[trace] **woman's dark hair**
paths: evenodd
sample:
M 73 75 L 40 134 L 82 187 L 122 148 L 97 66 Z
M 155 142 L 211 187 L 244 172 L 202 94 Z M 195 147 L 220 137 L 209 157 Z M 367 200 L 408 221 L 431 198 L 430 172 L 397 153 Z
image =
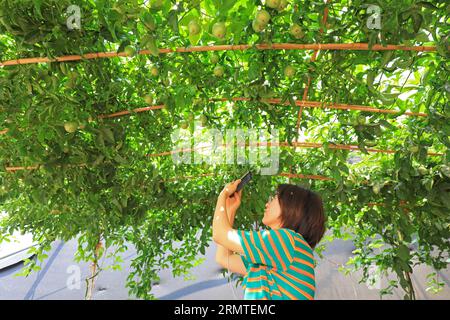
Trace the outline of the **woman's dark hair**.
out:
M 325 226 L 326 218 L 324 212 L 322 200 L 318 194 L 310 190 L 296 185 L 288 184 L 280 184 L 277 189 L 277 194 L 281 210 L 281 217 L 282 227 L 291 229 L 298 233 L 300 233 L 313 250 L 325 233 Z

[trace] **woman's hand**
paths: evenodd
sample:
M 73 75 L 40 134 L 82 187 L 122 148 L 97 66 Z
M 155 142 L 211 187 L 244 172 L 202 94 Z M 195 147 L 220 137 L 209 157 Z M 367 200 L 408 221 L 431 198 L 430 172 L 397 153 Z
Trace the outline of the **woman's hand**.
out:
M 221 193 L 223 195 L 227 198 L 236 191 L 237 186 L 241 180 L 241 178 L 230 183 L 225 186 Z
M 241 203 L 242 190 L 238 191 L 240 192 L 236 192 L 233 196 L 234 197 L 227 197 L 226 200 L 226 205 L 227 211 L 229 215 L 234 215 L 239 207 Z

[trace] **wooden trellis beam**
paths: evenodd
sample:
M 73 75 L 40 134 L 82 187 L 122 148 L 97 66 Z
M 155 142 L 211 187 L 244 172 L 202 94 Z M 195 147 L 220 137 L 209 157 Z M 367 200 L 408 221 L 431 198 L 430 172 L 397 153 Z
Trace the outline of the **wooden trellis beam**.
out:
M 109 118 L 118 117 L 123 115 L 127 115 L 133 113 L 138 113 L 147 111 L 152 110 L 156 110 L 161 109 L 165 107 L 164 105 L 156 105 L 154 106 L 150 106 L 141 108 L 137 108 L 132 110 L 125 110 L 118 112 L 113 113 L 111 114 L 99 115 L 99 118 Z
M 246 44 L 236 45 L 193 46 L 189 47 L 169 48 L 163 48 L 159 49 L 159 54 L 176 53 L 200 52 L 215 51 L 241 51 L 253 49 L 260 50 L 335 50 L 362 51 L 406 51 L 429 52 L 433 52 L 437 51 L 436 46 L 426 46 L 382 45 L 375 44 L 369 49 L 369 43 L 348 43 L 310 44 L 275 43 L 271 44 L 264 44 L 250 45 Z M 125 57 L 129 56 L 124 52 L 99 52 L 95 53 L 89 53 L 82 55 L 69 55 L 52 58 L 46 57 L 21 58 L 0 62 L 0 67 L 16 65 L 57 62 L 64 62 L 104 58 Z M 152 53 L 148 50 L 141 50 L 136 54 L 143 55 L 149 55 Z
M 313 101 L 295 101 L 295 105 L 310 108 L 321 108 L 326 109 L 349 110 L 361 111 L 373 113 L 394 114 L 402 113 L 398 110 L 382 109 L 367 106 L 359 105 L 342 104 Z M 129 110 L 125 110 L 109 114 L 99 115 L 98 118 L 111 118 L 137 113 L 153 110 L 157 110 L 165 108 L 165 105 L 155 105 Z M 237 97 L 235 98 L 214 98 L 208 100 L 210 101 L 250 101 L 253 99 L 241 97 Z M 271 104 L 290 105 L 289 101 L 282 103 L 281 99 L 275 98 L 270 99 L 263 99 L 262 101 Z M 408 116 L 425 117 L 429 116 L 425 113 L 415 112 L 406 112 L 402 114 Z M 8 129 L 0 130 L 0 135 L 8 133 Z
M 299 109 L 298 114 L 296 128 L 296 134 L 297 132 L 295 139 L 296 143 L 298 141 L 299 131 L 302 113 L 303 111 L 304 105 L 302 104 Z M 324 14 L 322 20 L 322 25 L 319 31 L 320 34 L 324 33 L 323 32 L 323 27 L 325 26 L 328 16 L 329 9 L 328 8 L 328 4 L 329 0 L 327 0 L 325 4 Z M 311 77 L 308 73 L 308 79 L 303 94 L 303 101 L 307 100 L 309 88 L 311 83 Z M 319 51 L 318 49 L 315 49 L 311 58 L 311 62 L 315 62 L 317 55 Z M 290 172 L 292 172 L 292 164 L 290 167 Z M 311 70 L 311 67 L 308 69 Z M 289 181 L 290 183 L 290 179 L 289 177 Z
M 311 108 L 337 109 L 340 110 L 351 110 L 362 111 L 371 113 L 375 113 L 398 114 L 402 112 L 400 110 L 382 109 L 368 106 L 358 105 L 345 104 L 341 103 L 332 103 L 316 101 L 306 100 L 296 100 L 295 103 L 297 106 Z M 211 101 L 250 101 L 253 99 L 242 97 L 238 97 L 236 98 L 215 98 L 209 100 Z M 271 104 L 290 105 L 289 101 L 282 103 L 280 98 L 271 98 L 269 99 L 261 99 L 261 101 Z M 408 116 L 426 117 L 429 116 L 425 113 L 417 112 L 406 112 L 402 114 Z
M 283 147 L 306 148 L 323 148 L 323 143 L 305 142 L 301 142 L 293 141 L 291 145 L 287 142 L 266 142 L 244 143 L 237 143 L 237 145 L 242 146 L 254 146 L 258 147 L 263 146 L 276 146 Z M 163 152 L 151 154 L 146 154 L 146 156 L 151 157 L 155 157 L 166 156 L 174 154 L 188 152 L 192 152 L 204 149 L 213 148 L 210 146 L 202 146 L 204 147 L 184 148 Z M 345 150 L 356 151 L 360 151 L 360 147 L 356 145 L 334 144 L 328 144 L 328 149 Z M 378 153 L 393 154 L 397 152 L 397 151 L 389 149 L 382 149 L 366 148 L 367 151 L 373 153 Z M 430 156 L 442 156 L 445 154 L 433 152 L 426 152 Z M 223 147 L 228 147 L 231 145 L 224 143 L 220 145 Z
M 272 146 L 302 148 L 323 148 L 323 143 L 303 142 L 293 142 L 290 144 L 287 142 L 257 142 L 255 143 L 238 143 L 238 145 L 253 146 L 259 147 L 262 146 Z M 202 146 L 204 147 L 189 148 L 185 148 L 158 153 L 144 155 L 147 157 L 159 157 L 166 156 L 178 153 L 187 152 L 191 152 L 199 150 L 211 148 L 210 146 Z M 329 144 L 328 149 L 345 150 L 356 151 L 360 151 L 359 147 L 355 145 L 333 144 Z M 22 166 L 6 167 L 6 171 L 28 170 L 32 170 L 37 169 L 43 165 L 34 165 L 25 167 Z M 397 152 L 394 150 L 387 150 L 379 149 L 367 148 L 366 151 L 373 153 L 380 153 L 393 154 Z M 430 152 L 426 152 L 430 156 L 443 156 L 443 153 Z M 228 147 L 230 144 L 223 143 L 221 146 L 224 147 Z M 76 166 L 86 166 L 85 162 L 83 164 L 75 165 Z
M 323 143 L 305 142 L 301 142 L 295 141 L 290 144 L 287 142 L 258 142 L 251 144 L 245 143 L 246 146 L 273 146 L 301 148 L 323 148 Z M 185 152 L 190 152 L 203 149 L 212 148 L 208 146 L 202 146 L 204 147 L 188 148 L 184 148 L 176 150 L 167 151 L 159 153 L 151 154 L 147 154 L 144 156 L 151 157 L 156 157 L 167 156 L 173 154 Z M 334 144 L 328 144 L 329 149 L 345 150 L 356 151 L 360 151 L 360 148 L 356 145 Z M 20 166 L 6 167 L 6 171 L 29 170 L 37 169 L 42 165 L 36 165 L 32 166 L 22 167 Z M 395 150 L 385 149 L 387 150 L 382 149 L 366 148 L 367 151 L 373 153 L 380 153 L 393 154 L 397 152 Z M 443 153 L 431 152 L 426 152 L 430 156 L 443 156 Z M 224 143 L 221 147 L 227 147 L 230 145 Z M 84 166 L 87 164 L 81 164 L 78 166 Z M 240 145 L 245 145 L 243 144 L 237 144 Z
M 324 181 L 332 181 L 335 179 L 328 177 L 319 175 L 297 174 L 289 172 L 283 172 L 276 175 L 279 176 L 286 177 L 290 179 L 292 178 L 301 179 L 306 179 Z M 177 181 L 185 179 L 195 179 L 199 177 L 204 177 L 213 176 L 217 175 L 214 173 L 208 173 L 204 174 L 201 174 L 193 176 L 181 176 L 169 178 L 163 181 L 172 182 Z M 37 169 L 39 166 L 34 166 L 32 167 L 15 167 L 14 166 L 14 170 L 9 170 L 7 171 L 28 170 Z M 371 206 L 384 206 L 387 204 L 381 203 L 370 202 L 366 205 Z M 404 200 L 400 201 L 400 206 L 404 205 Z M 363 181 L 363 183 L 367 183 L 369 181 Z M 86 164 L 81 164 L 82 167 Z
M 327 0 L 325 10 L 324 8 L 324 13 L 322 22 L 322 26 L 318 32 L 323 33 L 323 26 L 326 24 L 328 16 L 329 11 L 328 4 L 329 1 Z M 303 97 L 303 101 L 307 100 L 308 93 L 311 82 L 311 78 L 308 74 L 308 81 L 305 87 Z M 305 106 L 301 105 L 298 113 L 297 126 L 297 132 L 298 132 L 300 125 L 303 108 Z M 313 54 L 311 58 L 311 62 L 315 62 L 316 59 L 318 54 L 319 50 L 314 50 Z

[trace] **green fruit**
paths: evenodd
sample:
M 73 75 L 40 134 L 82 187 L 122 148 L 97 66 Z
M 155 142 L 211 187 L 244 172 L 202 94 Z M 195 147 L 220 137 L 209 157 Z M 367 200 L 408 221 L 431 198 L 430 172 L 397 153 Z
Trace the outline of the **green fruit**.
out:
M 124 48 L 124 52 L 125 52 L 127 56 L 134 56 L 136 53 L 136 51 L 134 47 L 130 45 L 129 45 Z
M 420 175 L 426 175 L 428 172 L 428 170 L 425 166 L 421 165 L 423 166 L 419 166 L 418 171 Z
M 282 1 L 279 0 L 266 0 L 266 6 L 267 6 L 274 9 L 278 8 L 280 6 L 280 2 Z
M 157 46 L 156 47 L 156 42 L 152 38 L 145 46 L 145 48 L 150 51 L 150 53 L 154 56 L 158 56 L 159 54 L 159 50 Z
M 362 115 L 358 115 L 357 120 L 357 121 L 359 125 L 363 125 L 366 124 L 366 117 Z
M 149 34 L 145 34 L 145 36 L 144 34 L 140 40 L 140 43 L 142 47 L 144 47 L 148 44 L 147 43 L 153 40 L 153 36 Z
M 254 31 L 258 33 L 263 31 L 264 30 L 266 25 L 259 22 L 255 19 L 252 22 L 252 27 Z
M 257 22 L 263 25 L 265 25 L 269 22 L 271 17 L 269 13 L 265 10 L 261 10 L 257 12 L 255 19 Z
M 153 97 L 149 95 L 146 95 L 144 98 L 145 103 L 149 105 L 152 105 L 153 103 Z
M 206 116 L 204 115 L 202 115 L 200 119 L 201 121 L 202 126 L 206 126 L 208 122 L 208 120 Z
M 188 24 L 188 29 L 190 37 L 191 36 L 198 35 L 200 33 L 201 29 L 201 27 L 199 23 L 195 20 L 191 20 Z
M 290 28 L 290 34 L 296 39 L 300 39 L 304 37 L 304 33 L 302 28 L 301 26 L 297 24 L 293 24 Z
M 419 150 L 419 146 L 415 145 L 413 145 L 408 148 L 411 153 L 417 153 Z
M 380 185 L 378 184 L 374 184 L 376 185 L 373 185 L 372 189 L 375 194 L 379 194 L 379 193 L 381 189 Z
M 156 27 L 155 21 L 151 13 L 147 12 L 146 12 L 142 15 L 141 20 L 144 24 L 148 30 L 153 31 L 157 28 Z
M 67 71 L 66 64 L 62 62 L 62 63 L 59 64 L 60 69 L 62 73 L 66 75 L 67 73 Z
M 364 144 L 369 147 L 372 147 L 378 144 L 376 143 L 378 142 L 370 140 L 366 140 L 365 142 L 364 140 Z
M 289 65 L 284 68 L 284 73 L 285 77 L 290 78 L 294 76 L 296 71 L 294 67 L 290 65 Z
M 157 76 L 159 75 L 159 71 L 157 67 L 156 66 L 152 66 L 154 67 L 151 67 L 150 71 L 152 76 Z
M 369 71 L 367 75 L 367 84 L 370 88 L 371 86 L 372 88 L 374 81 L 376 75 L 374 71 Z
M 152 0 L 150 3 L 151 8 L 154 9 L 161 9 L 164 3 L 164 0 Z
M 214 24 L 212 28 L 212 34 L 216 37 L 221 39 L 224 38 L 224 37 L 226 33 L 226 27 L 224 22 L 218 22 Z
M 141 47 L 145 48 L 150 51 L 150 53 L 154 56 L 158 56 L 159 54 L 159 50 L 156 44 L 156 42 L 153 36 L 149 34 L 145 34 L 141 39 Z
M 221 65 L 217 66 L 214 69 L 214 75 L 218 77 L 222 77 L 224 73 L 224 69 L 223 66 L 219 66 Z
M 64 130 L 65 128 L 66 132 L 71 133 L 75 132 L 78 128 L 78 122 L 74 121 L 64 122 Z
M 450 167 L 446 165 L 443 165 L 440 169 L 443 174 L 449 178 L 450 178 Z
M 76 73 L 72 72 L 71 72 L 69 76 L 69 78 L 67 82 L 67 86 L 70 88 L 74 88 L 76 86 L 77 82 L 77 77 Z
M 123 8 L 117 3 L 115 3 L 112 8 L 114 10 L 121 14 L 124 14 L 125 12 Z
M 220 58 L 219 57 L 217 54 L 213 54 L 210 59 L 210 61 L 213 65 L 214 64 L 218 63 Z
M 183 129 L 187 129 L 189 125 L 187 122 L 183 121 L 182 123 L 181 121 L 180 127 Z
M 280 0 L 280 3 L 278 7 L 277 8 L 278 11 L 282 11 L 282 10 L 286 9 L 287 5 L 288 5 L 288 1 L 286 0 Z
M 70 81 L 76 81 L 78 77 L 78 76 L 77 72 L 73 71 L 71 71 L 68 73 L 68 77 Z
M 193 121 L 195 117 L 194 116 L 193 114 L 189 114 L 188 117 L 188 121 L 191 122 Z

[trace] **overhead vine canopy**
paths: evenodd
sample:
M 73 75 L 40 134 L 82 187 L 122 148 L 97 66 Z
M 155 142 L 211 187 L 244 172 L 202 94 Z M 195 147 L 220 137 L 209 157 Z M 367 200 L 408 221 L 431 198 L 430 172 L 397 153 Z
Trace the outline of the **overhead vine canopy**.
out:
M 277 128 L 280 133 L 280 161 L 278 175 L 256 176 L 247 189 L 234 228 L 248 228 L 261 219 L 265 202 L 276 184 L 287 181 L 304 185 L 320 193 L 326 205 L 328 225 L 336 238 L 350 236 L 358 247 L 350 263 L 366 271 L 371 264 L 396 273 L 407 298 L 414 298 L 410 275 L 415 264 L 426 263 L 437 270 L 447 267 L 450 237 L 450 189 L 449 32 L 449 6 L 447 1 L 372 1 L 381 16 L 375 17 L 365 1 L 290 1 L 278 0 L 132 1 L 1 0 L 0 7 L 0 208 L 9 214 L 1 223 L 0 240 L 15 229 L 31 232 L 43 244 L 36 252 L 42 259 L 52 240 L 79 237 L 78 259 L 98 261 L 104 252 L 98 250 L 98 242 L 120 254 L 129 242 L 138 249 L 128 281 L 131 296 L 152 299 L 151 286 L 161 268 L 172 266 L 175 276 L 188 272 L 211 240 L 211 219 L 217 193 L 225 183 L 240 176 L 248 169 L 259 170 L 259 164 L 174 164 L 170 152 L 177 149 L 171 135 L 176 128 L 194 132 L 196 122 L 222 132 L 235 128 Z M 397 284 L 392 282 L 382 293 L 389 293 Z M 372 18 L 379 22 L 379 28 L 367 23 Z M 172 242 L 181 240 L 181 247 L 175 249 Z M 36 269 L 35 263 L 29 262 L 28 270 Z

